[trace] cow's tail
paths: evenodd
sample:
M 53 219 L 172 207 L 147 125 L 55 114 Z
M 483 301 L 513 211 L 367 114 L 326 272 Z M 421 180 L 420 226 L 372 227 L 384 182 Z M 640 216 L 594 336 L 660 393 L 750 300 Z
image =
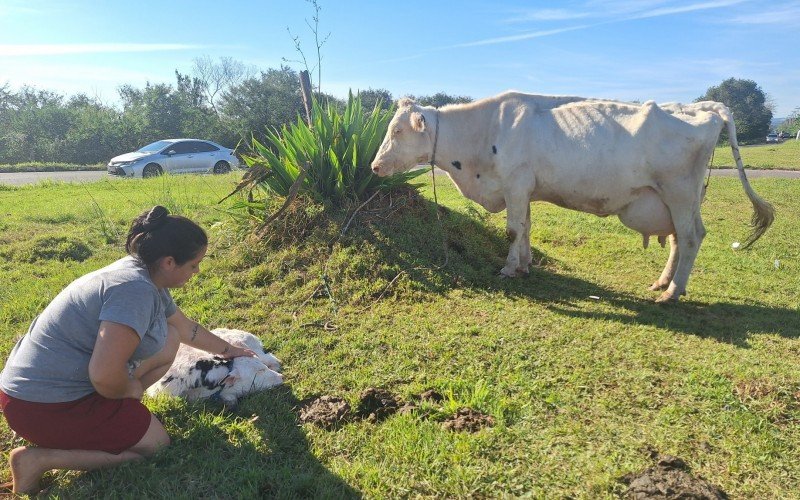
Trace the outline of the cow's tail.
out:
M 768 202 L 756 194 L 748 181 L 741 158 L 737 139 L 736 130 L 732 114 L 726 106 L 719 106 L 719 113 L 727 125 L 729 140 L 733 156 L 741 183 L 754 208 L 754 212 L 751 220 L 752 232 L 744 243 L 743 248 L 747 248 L 762 236 L 774 221 L 774 207 Z

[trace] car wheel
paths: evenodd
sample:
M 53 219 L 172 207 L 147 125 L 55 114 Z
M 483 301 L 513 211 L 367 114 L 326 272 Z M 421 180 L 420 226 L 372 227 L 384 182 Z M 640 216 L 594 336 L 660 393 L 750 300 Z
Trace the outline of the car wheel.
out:
M 231 170 L 229 163 L 228 163 L 224 161 L 220 161 L 215 164 L 213 168 L 213 172 L 216 174 L 224 174 L 230 172 Z
M 142 173 L 142 178 L 154 177 L 162 175 L 163 171 L 159 164 L 152 163 L 145 166 Z

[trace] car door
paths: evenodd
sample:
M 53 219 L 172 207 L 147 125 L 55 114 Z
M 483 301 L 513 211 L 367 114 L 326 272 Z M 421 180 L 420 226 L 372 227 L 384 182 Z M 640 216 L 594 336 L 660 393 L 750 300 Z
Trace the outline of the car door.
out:
M 195 141 L 196 145 L 198 165 L 198 171 L 205 172 L 211 172 L 214 166 L 221 156 L 219 148 L 212 144 L 204 141 Z
M 172 173 L 182 173 L 190 170 L 194 159 L 194 155 L 190 143 L 192 141 L 179 141 L 164 149 L 163 154 L 167 155 L 165 171 Z

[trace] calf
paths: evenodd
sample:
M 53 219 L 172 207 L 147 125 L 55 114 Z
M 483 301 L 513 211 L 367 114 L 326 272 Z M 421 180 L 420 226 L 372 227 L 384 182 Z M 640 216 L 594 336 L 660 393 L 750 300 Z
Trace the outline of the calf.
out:
M 195 400 L 213 397 L 218 398 L 228 407 L 235 407 L 239 397 L 282 384 L 283 380 L 280 361 L 273 355 L 265 351 L 260 340 L 252 334 L 241 330 L 218 328 L 211 332 L 232 344 L 248 348 L 256 353 L 258 357 L 240 357 L 224 359 L 186 345 L 182 344 L 171 367 L 163 377 L 147 390 L 148 395 L 153 396 L 162 393 L 183 397 L 189 400 Z

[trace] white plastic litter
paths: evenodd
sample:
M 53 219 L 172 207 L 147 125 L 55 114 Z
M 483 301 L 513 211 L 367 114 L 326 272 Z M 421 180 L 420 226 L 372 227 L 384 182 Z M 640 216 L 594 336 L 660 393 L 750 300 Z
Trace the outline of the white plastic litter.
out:
M 740 242 L 734 242 L 733 244 L 732 242 L 731 248 L 735 250 L 739 248 L 740 246 Z
M 774 262 L 774 267 L 777 269 L 781 268 L 780 267 L 780 262 L 777 258 Z

